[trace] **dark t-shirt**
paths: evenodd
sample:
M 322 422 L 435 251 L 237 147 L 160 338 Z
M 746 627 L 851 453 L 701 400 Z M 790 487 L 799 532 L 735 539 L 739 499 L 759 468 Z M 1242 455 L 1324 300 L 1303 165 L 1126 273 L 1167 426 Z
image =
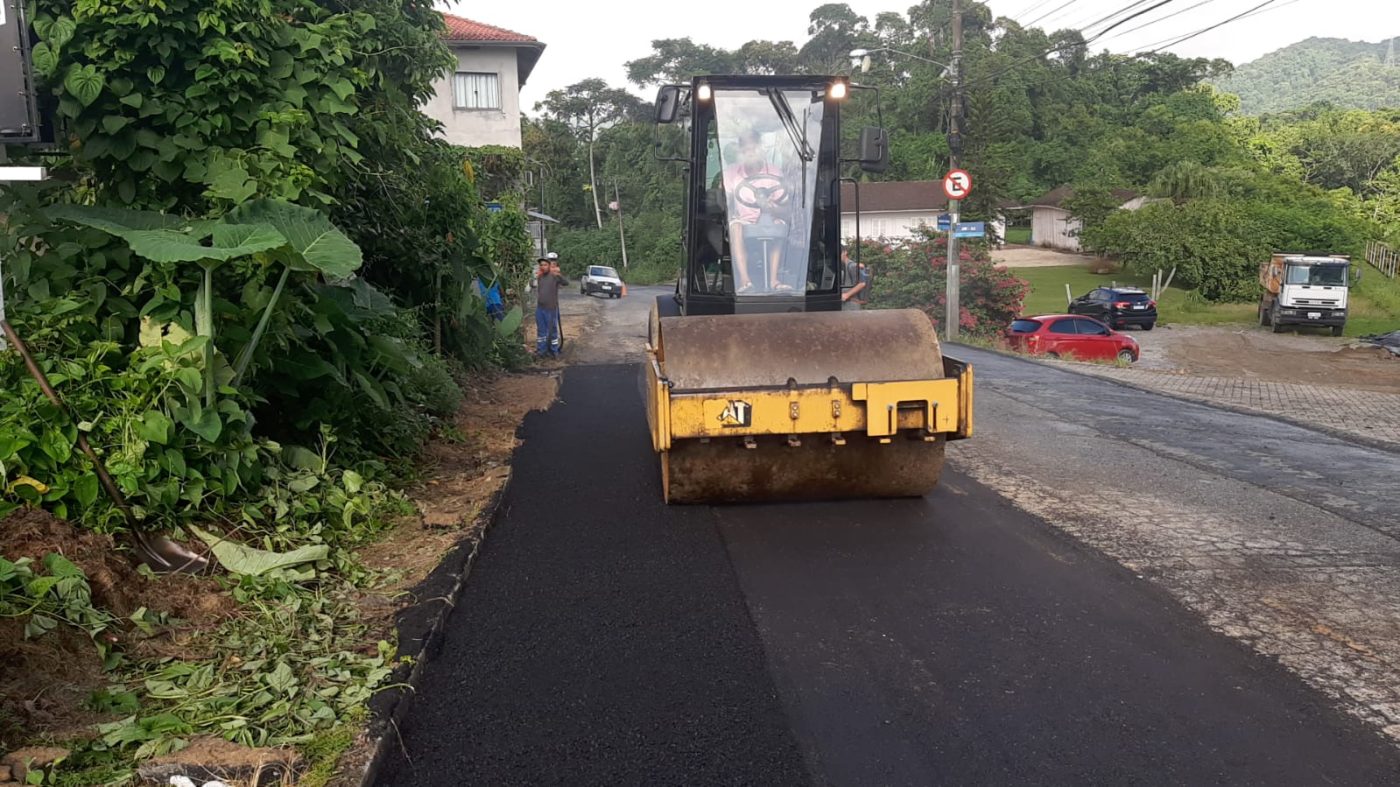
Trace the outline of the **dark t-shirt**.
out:
M 870 291 L 870 280 L 868 271 L 861 271 L 857 263 L 852 261 L 845 264 L 845 277 L 843 283 L 843 289 L 851 289 L 859 283 L 864 282 L 866 286 L 852 298 L 862 303 L 868 299 Z
M 542 308 L 551 309 L 557 309 L 559 305 L 559 287 L 570 283 L 561 275 L 547 274 L 537 278 L 537 305 Z

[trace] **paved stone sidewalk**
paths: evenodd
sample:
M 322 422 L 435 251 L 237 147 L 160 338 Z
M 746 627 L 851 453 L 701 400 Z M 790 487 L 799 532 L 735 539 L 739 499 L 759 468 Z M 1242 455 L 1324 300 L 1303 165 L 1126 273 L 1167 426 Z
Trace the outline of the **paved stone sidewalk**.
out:
M 1188 399 L 1249 411 L 1400 448 L 1400 395 L 1349 388 L 1272 382 L 1240 378 L 1204 377 L 1186 374 L 1058 361 L 1045 361 L 1085 374 L 1107 378 L 1136 387 Z

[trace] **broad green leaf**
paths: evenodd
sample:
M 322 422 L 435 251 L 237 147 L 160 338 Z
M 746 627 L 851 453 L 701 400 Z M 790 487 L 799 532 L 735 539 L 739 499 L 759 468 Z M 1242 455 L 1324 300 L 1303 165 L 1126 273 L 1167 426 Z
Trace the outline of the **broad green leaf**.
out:
M 233 166 L 226 165 L 216 166 L 209 180 L 209 195 L 215 198 L 224 199 L 237 203 L 244 203 L 256 193 L 257 185 L 250 177 L 246 169 L 240 164 Z
M 41 42 L 35 46 L 31 52 L 31 62 L 36 72 L 45 78 L 52 77 L 58 67 L 58 56 L 54 48 L 47 42 Z
M 309 470 L 315 472 L 320 472 L 324 470 L 322 458 L 319 454 L 300 446 L 290 445 L 284 448 L 282 452 L 283 461 L 290 467 L 301 470 Z
M 284 157 L 293 157 L 297 150 L 289 144 L 289 136 L 287 131 L 283 129 L 273 129 L 269 128 L 260 132 L 258 136 L 258 144 Z
M 63 83 L 64 89 L 84 107 L 90 106 L 100 95 L 105 85 L 105 76 L 92 65 L 81 66 L 75 62 L 69 69 Z
M 342 78 L 326 84 L 336 95 L 339 99 L 343 101 L 347 99 L 354 93 L 355 89 L 353 85 L 347 80 Z
M 132 230 L 145 230 L 193 228 L 201 224 L 178 216 L 148 211 L 74 205 L 56 205 L 46 209 L 45 213 L 51 221 L 66 221 L 102 230 L 118 236 Z
M 168 230 L 132 230 L 119 234 L 137 255 L 161 263 L 216 261 L 220 262 L 283 246 L 285 242 L 281 235 L 266 227 L 253 231 L 235 231 L 228 225 L 214 225 L 213 245 L 203 245 L 199 236 Z
M 74 480 L 72 489 L 79 504 L 85 508 L 90 506 L 97 500 L 99 488 L 99 478 L 94 474 L 89 473 Z
M 385 392 L 380 384 L 360 371 L 356 370 L 353 375 L 362 391 L 367 394 L 374 403 L 379 407 L 386 410 L 390 409 L 389 401 Z
M 108 115 L 102 118 L 102 124 L 104 131 L 109 134 L 116 134 L 132 122 L 130 118 L 120 115 Z
M 342 474 L 342 482 L 347 492 L 351 494 L 357 494 L 363 486 L 364 481 L 362 476 L 355 471 L 347 470 Z
M 50 45 L 55 53 L 59 52 L 74 37 L 77 27 L 76 23 L 71 17 L 60 16 L 50 25 L 44 37 L 45 42 Z
M 278 662 L 277 666 L 266 678 L 267 685 L 280 693 L 288 693 L 295 687 L 297 682 L 293 672 L 286 662 Z
M 226 219 L 230 222 L 244 224 L 269 224 L 285 237 L 294 258 L 290 264 L 295 269 L 305 271 L 317 271 L 331 278 L 344 278 L 359 268 L 362 263 L 362 254 L 360 248 L 338 229 L 320 211 L 275 200 L 263 199 L 247 203 L 234 210 Z
M 223 424 L 217 411 L 213 409 L 204 409 L 198 415 L 183 419 L 181 423 L 205 441 L 209 443 L 215 443 L 222 432 Z
M 519 328 L 523 317 L 523 313 L 520 306 L 515 306 L 506 315 L 498 326 L 498 334 L 503 337 L 508 337 L 514 334 Z
M 160 411 L 148 411 L 142 415 L 141 421 L 134 423 L 134 429 L 138 436 L 147 441 L 165 445 L 169 444 L 173 436 L 173 423 L 170 418 Z
M 198 369 L 191 367 L 182 367 L 175 372 L 176 379 L 189 395 L 197 395 L 202 393 L 203 383 L 203 378 L 201 373 Z
M 163 79 L 166 73 L 166 69 L 162 66 L 154 66 L 147 69 L 147 76 L 152 84 L 159 84 Z
M 43 563 L 48 573 L 53 577 L 58 579 L 75 578 L 86 578 L 83 570 L 63 556 L 57 553 L 49 553 L 44 556 Z M 95 482 L 97 476 L 92 476 Z
M 319 485 L 320 479 L 315 476 L 304 476 L 295 479 L 288 483 L 288 489 L 295 493 L 302 494 L 307 492 Z
M 252 548 L 223 539 L 192 525 L 191 530 L 208 545 L 218 561 L 225 569 L 237 574 L 256 576 L 278 569 L 291 567 L 326 559 L 329 554 L 329 546 L 322 544 L 305 546 L 289 552 L 279 553 Z

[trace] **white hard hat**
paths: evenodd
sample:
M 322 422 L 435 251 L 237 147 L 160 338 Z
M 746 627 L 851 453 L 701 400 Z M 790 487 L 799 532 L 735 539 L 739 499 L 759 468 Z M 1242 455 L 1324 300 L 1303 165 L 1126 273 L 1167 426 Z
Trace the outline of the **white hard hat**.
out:
M 549 252 L 546 256 L 547 259 L 551 261 L 557 260 L 559 257 L 557 253 L 553 252 Z

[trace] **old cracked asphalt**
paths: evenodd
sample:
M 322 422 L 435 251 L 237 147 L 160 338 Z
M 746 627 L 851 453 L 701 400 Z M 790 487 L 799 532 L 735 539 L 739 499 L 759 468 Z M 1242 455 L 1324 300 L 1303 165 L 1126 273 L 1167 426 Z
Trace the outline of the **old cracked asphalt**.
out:
M 1331 482 L 1304 449 L 1283 456 L 1281 473 L 1304 467 L 1315 476 L 1275 493 L 1249 450 L 1257 451 L 1273 423 L 1116 387 L 1101 398 L 1099 380 L 969 351 L 978 367 L 979 422 L 986 436 L 954 447 L 944 484 L 924 500 L 769 506 L 667 508 L 662 503 L 632 364 L 576 365 L 566 371 L 557 406 L 527 418 L 504 506 L 420 686 L 380 785 L 537 784 L 1364 784 L 1396 783 L 1400 758 L 1370 717 L 1346 705 L 1304 669 L 1224 627 L 1191 592 L 1250 622 L 1250 594 L 1284 599 L 1258 580 L 1201 591 L 1202 570 L 1172 562 L 1214 533 L 1209 556 L 1287 556 L 1289 540 L 1332 527 L 1374 558 L 1396 520 L 1383 488 L 1378 505 L 1368 475 L 1357 489 Z M 636 341 L 648 291 L 639 287 L 628 300 L 599 303 L 608 348 L 574 347 L 577 362 L 625 360 L 612 343 Z M 1120 502 L 1200 486 L 1207 475 L 1222 487 L 1171 508 L 1164 530 L 1178 541 L 1153 542 L 1157 530 L 1116 520 Z M 1374 475 L 1394 471 L 1385 459 L 1329 438 L 1320 455 Z M 1241 529 L 1267 504 L 1281 506 L 1274 545 L 1254 541 Z M 1200 435 L 1171 428 L 1207 417 L 1210 450 L 1201 452 Z M 1326 489 L 1325 506 L 1292 511 L 1314 489 Z M 1096 495 L 1074 485 L 1076 470 L 1105 484 Z

